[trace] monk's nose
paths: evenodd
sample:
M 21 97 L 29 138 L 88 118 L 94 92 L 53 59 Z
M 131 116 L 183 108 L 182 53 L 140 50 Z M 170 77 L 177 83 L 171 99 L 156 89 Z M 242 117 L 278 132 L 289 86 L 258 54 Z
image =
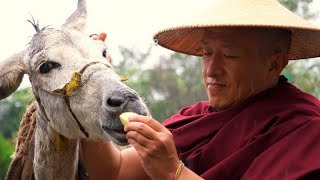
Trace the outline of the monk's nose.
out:
M 217 54 L 218 55 L 213 56 L 210 61 L 207 65 L 206 70 L 206 75 L 210 77 L 215 77 L 213 76 L 221 75 L 223 72 L 224 63 L 222 59 L 221 60 L 221 55 Z
M 128 90 L 123 90 L 121 91 L 117 91 L 112 94 L 107 100 L 107 105 L 111 107 L 119 107 L 124 104 L 130 101 L 138 100 L 138 97 L 136 93 Z

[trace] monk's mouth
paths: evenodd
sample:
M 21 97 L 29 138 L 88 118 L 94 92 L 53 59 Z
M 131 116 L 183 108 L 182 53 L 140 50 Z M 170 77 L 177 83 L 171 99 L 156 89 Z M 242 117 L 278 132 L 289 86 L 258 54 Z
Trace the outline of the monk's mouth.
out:
M 213 82 L 209 82 L 208 81 L 207 86 L 211 85 L 212 86 L 226 86 L 226 85 L 222 83 Z
M 213 83 L 208 83 L 207 86 L 208 89 L 219 89 L 224 88 L 227 86 L 223 84 Z

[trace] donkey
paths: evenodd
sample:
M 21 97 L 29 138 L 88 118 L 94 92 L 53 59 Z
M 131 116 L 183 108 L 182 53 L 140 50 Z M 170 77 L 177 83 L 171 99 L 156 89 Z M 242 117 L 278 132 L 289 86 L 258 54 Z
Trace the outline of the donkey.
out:
M 77 9 L 59 29 L 49 28 L 39 28 L 38 24 L 33 22 L 36 32 L 26 49 L 0 62 L 0 100 L 5 98 L 14 92 L 19 86 L 25 73 L 29 76 L 33 92 L 37 102 L 34 152 L 33 169 L 35 179 L 75 179 L 77 172 L 79 145 L 80 138 L 97 141 L 107 141 L 111 140 L 120 145 L 128 145 L 123 127 L 118 118 L 122 112 L 131 111 L 144 115 L 149 114 L 148 109 L 136 92 L 128 87 L 121 81 L 121 77 L 116 74 L 111 64 L 105 59 L 106 49 L 104 42 L 91 40 L 84 32 L 87 12 L 85 0 L 79 0 Z

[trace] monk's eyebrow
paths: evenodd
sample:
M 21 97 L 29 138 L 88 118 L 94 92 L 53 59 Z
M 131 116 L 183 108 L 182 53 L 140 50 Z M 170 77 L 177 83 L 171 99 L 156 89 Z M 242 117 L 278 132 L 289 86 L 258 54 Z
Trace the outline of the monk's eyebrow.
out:
M 242 47 L 236 44 L 227 42 L 224 42 L 220 45 L 224 48 L 236 50 L 239 50 L 244 49 Z

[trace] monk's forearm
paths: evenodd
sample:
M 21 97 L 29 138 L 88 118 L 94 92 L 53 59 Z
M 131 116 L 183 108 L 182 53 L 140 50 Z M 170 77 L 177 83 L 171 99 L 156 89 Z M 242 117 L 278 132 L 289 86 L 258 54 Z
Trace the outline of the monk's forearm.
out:
M 149 179 L 142 166 L 141 161 L 137 153 L 134 148 L 130 148 L 120 151 L 114 146 L 112 142 L 92 142 L 83 140 L 81 143 L 82 149 L 82 160 L 91 180 L 100 179 L 110 179 L 117 180 L 117 179 L 121 180 L 125 179 L 127 180 L 142 179 Z
M 86 170 L 89 175 L 90 179 L 94 180 L 97 179 L 104 179 L 107 177 L 111 179 L 117 179 L 119 172 L 121 164 L 121 152 L 111 143 L 113 142 L 95 142 L 83 140 L 81 141 L 82 155 L 82 160 Z

